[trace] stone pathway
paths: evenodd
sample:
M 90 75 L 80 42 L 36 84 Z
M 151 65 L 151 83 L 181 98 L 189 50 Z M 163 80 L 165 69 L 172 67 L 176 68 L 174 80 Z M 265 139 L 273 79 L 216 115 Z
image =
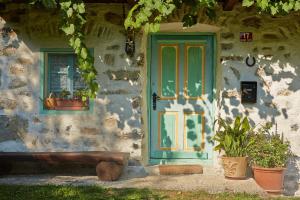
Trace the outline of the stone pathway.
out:
M 204 190 L 210 193 L 229 192 L 243 192 L 265 196 L 266 194 L 255 182 L 252 178 L 245 180 L 228 180 L 223 177 L 219 175 L 205 174 L 196 174 L 192 175 L 160 176 L 153 175 L 142 177 L 122 177 L 119 181 L 111 182 L 106 182 L 98 181 L 98 178 L 95 176 L 73 176 L 39 175 L 13 176 L 8 176 L 0 178 L 0 184 L 15 184 L 38 185 L 54 184 L 57 185 L 97 185 L 105 187 L 122 188 L 147 188 L 169 190 L 180 190 L 184 191 L 195 190 Z

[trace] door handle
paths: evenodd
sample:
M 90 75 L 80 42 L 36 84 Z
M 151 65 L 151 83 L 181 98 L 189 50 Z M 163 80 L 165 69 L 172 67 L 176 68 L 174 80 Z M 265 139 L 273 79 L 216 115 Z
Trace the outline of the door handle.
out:
M 160 100 L 160 97 L 154 92 L 152 95 L 152 100 L 153 110 L 156 110 L 157 104 L 157 100 Z

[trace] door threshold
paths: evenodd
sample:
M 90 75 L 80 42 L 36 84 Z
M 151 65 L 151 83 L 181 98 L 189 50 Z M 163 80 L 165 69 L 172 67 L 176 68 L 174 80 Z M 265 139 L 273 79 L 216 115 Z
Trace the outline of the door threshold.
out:
M 165 165 L 161 165 L 149 166 L 145 167 L 146 172 L 150 175 L 180 175 L 199 174 L 203 174 L 203 166 L 198 164 L 175 164 L 169 164 Z

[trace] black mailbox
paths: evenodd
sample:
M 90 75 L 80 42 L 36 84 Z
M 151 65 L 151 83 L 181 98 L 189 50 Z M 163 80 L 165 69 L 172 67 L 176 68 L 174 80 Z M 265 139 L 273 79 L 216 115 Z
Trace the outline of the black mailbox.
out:
M 257 82 L 253 81 L 242 81 L 241 84 L 241 99 L 242 103 L 256 103 L 257 99 Z

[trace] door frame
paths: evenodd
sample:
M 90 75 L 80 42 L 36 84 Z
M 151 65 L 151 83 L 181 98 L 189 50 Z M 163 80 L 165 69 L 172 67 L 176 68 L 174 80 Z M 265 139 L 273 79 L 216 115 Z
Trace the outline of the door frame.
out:
M 219 56 L 217 45 L 218 36 L 217 31 L 211 32 L 201 32 L 197 31 L 191 32 L 179 32 L 167 31 L 165 32 L 151 33 L 146 36 L 147 44 L 146 52 L 146 72 L 147 76 L 146 87 L 146 98 L 147 122 L 147 129 L 146 133 L 147 135 L 145 143 L 147 143 L 146 147 L 147 155 L 147 159 L 146 164 L 150 165 L 163 164 L 161 161 L 163 159 L 151 159 L 150 154 L 151 156 L 151 144 L 150 146 L 151 138 L 151 129 L 152 131 L 151 122 L 151 99 L 152 101 L 151 94 L 151 62 L 152 36 L 159 35 L 205 35 L 213 37 L 213 47 L 212 45 L 213 51 L 213 78 L 212 76 L 213 84 L 213 105 L 212 110 L 213 122 L 216 117 L 215 113 L 216 107 L 217 92 L 216 88 L 217 72 L 217 64 L 218 66 L 217 60 L 218 54 Z M 179 164 L 187 163 L 185 164 L 191 163 L 195 163 L 195 162 L 206 165 L 213 165 L 214 161 L 214 154 L 212 151 L 212 158 L 207 160 L 189 159 L 172 160 L 172 159 L 168 160 L 168 163 L 181 163 Z M 214 127 L 212 125 L 212 136 L 214 132 Z M 182 24 L 179 25 L 182 26 Z

